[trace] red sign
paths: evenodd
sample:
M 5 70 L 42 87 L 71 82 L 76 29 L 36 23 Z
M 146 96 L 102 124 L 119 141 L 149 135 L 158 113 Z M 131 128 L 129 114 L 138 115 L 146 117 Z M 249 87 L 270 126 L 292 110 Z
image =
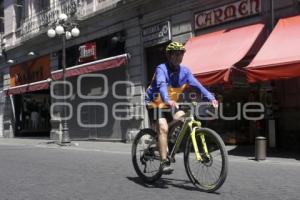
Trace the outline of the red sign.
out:
M 260 13 L 261 11 L 261 0 L 242 0 L 237 2 L 220 7 L 209 10 L 195 14 L 195 30 L 212 26 L 230 21 L 246 17 L 255 15 Z
M 97 59 L 96 54 L 96 43 L 94 42 L 90 42 L 92 43 L 87 43 L 83 45 L 82 44 L 79 48 L 80 55 L 79 58 L 79 62 L 88 62 L 93 61 Z

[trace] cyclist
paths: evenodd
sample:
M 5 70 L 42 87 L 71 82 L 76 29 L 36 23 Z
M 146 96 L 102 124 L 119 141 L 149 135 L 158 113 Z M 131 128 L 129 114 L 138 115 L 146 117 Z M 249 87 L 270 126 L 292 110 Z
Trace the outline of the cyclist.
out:
M 168 122 L 178 119 L 185 114 L 183 110 L 179 110 L 177 102 L 179 96 L 183 91 L 183 90 L 189 86 L 195 87 L 199 93 L 203 94 L 204 98 L 212 102 L 213 106 L 217 108 L 218 104 L 215 98 L 202 84 L 198 82 L 189 69 L 181 64 L 184 54 L 186 50 L 182 43 L 176 42 L 171 42 L 166 48 L 166 52 L 167 62 L 159 65 L 157 67 L 151 83 L 146 91 L 145 100 L 149 115 L 150 121 L 155 122 L 158 127 L 159 136 L 158 138 L 160 158 L 161 160 L 160 167 L 163 174 L 170 174 L 174 171 L 167 158 L 168 148 Z

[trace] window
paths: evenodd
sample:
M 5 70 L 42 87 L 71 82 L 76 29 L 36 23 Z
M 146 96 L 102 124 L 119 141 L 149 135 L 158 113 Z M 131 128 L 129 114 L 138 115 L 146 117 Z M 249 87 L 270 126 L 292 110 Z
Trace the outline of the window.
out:
M 50 0 L 36 0 L 37 6 L 37 12 L 49 9 L 50 7 Z
M 16 21 L 16 27 L 17 29 L 21 26 L 22 22 L 22 21 L 24 18 L 24 0 L 17 0 L 15 4 Z
M 4 0 L 1 0 L 0 3 L 0 34 L 3 33 L 4 33 Z

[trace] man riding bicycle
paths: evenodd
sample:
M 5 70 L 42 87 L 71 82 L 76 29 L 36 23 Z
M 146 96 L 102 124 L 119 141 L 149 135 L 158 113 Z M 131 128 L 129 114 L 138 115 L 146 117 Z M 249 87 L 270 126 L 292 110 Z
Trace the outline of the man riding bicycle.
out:
M 168 148 L 168 122 L 178 119 L 184 115 L 184 111 L 180 110 L 179 109 L 177 102 L 179 96 L 187 86 L 195 87 L 199 93 L 203 94 L 204 98 L 210 101 L 214 107 L 218 107 L 218 103 L 214 96 L 195 78 L 189 69 L 181 64 L 185 51 L 186 51 L 182 43 L 176 42 L 171 42 L 166 49 L 167 62 L 159 65 L 157 67 L 151 83 L 146 92 L 145 98 L 150 120 L 158 125 L 159 138 L 158 136 L 159 144 L 159 150 L 161 162 L 160 167 L 163 174 L 171 174 L 173 171 L 167 158 Z

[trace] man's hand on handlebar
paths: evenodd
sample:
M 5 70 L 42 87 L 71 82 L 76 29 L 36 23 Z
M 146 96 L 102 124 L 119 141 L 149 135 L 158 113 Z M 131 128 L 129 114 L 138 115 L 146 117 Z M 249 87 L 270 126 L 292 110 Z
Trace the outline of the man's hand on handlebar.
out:
M 173 108 L 177 108 L 178 110 L 179 107 L 177 102 L 173 100 L 169 100 L 168 103 L 169 106 Z
M 219 104 L 217 100 L 212 100 L 211 102 L 213 107 L 216 108 L 218 108 Z
M 174 108 L 179 109 L 179 105 L 181 108 L 186 106 L 187 105 L 182 105 L 177 103 L 177 102 L 173 100 L 169 100 L 167 103 L 167 105 L 168 105 L 172 108 Z M 213 100 L 212 99 L 211 104 L 214 108 L 218 108 L 219 104 L 217 100 Z M 191 104 L 195 107 L 198 105 L 196 104 L 198 103 L 194 102 Z M 187 106 L 190 108 L 191 105 Z

